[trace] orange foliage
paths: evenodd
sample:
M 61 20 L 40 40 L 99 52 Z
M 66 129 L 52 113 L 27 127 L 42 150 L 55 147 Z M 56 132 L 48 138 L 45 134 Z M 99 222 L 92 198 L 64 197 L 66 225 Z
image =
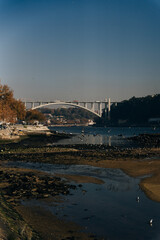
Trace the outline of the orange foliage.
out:
M 37 110 L 28 110 L 26 114 L 26 120 L 29 122 L 33 122 L 34 120 L 38 120 L 40 122 L 44 122 L 46 119 L 44 115 L 45 114 L 43 114 Z
M 13 96 L 13 91 L 7 86 L 9 85 L 1 85 L 0 83 L 0 121 L 6 122 L 10 122 L 13 123 L 17 121 L 17 119 L 21 119 L 22 120 L 25 118 L 26 112 L 24 104 L 20 100 L 16 100 Z

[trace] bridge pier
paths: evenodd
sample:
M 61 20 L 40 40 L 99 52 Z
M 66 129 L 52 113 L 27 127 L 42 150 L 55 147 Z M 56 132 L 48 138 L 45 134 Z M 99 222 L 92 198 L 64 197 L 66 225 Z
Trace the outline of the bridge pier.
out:
M 100 116 L 102 116 L 102 111 L 103 113 L 102 106 L 102 101 L 100 104 Z
M 110 120 L 110 116 L 111 106 L 110 97 L 108 100 L 108 120 Z
M 94 102 L 91 102 L 91 109 L 94 113 L 95 109 L 95 105 Z
M 105 121 L 107 119 L 108 115 L 107 100 L 106 98 L 105 107 L 105 111 L 104 109 L 105 113 Z
M 84 102 L 84 107 L 87 108 L 87 102 Z
M 31 102 L 31 108 L 34 108 L 35 104 L 34 106 L 34 102 Z
M 102 102 L 98 102 L 98 112 L 101 117 L 102 115 Z

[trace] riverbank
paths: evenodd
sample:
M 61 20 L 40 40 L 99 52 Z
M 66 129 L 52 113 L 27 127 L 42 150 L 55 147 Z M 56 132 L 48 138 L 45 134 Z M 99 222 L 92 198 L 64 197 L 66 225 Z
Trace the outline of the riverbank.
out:
M 28 125 L 17 124 L 13 125 L 6 125 L 2 126 L 2 129 L 0 129 L 0 140 L 4 141 L 5 140 L 17 140 L 24 136 L 26 136 L 32 134 L 50 134 L 48 127 L 41 125 Z
M 30 147 L 32 148 L 25 147 L 16 149 L 12 147 L 13 148 L 4 149 L 0 154 L 2 162 L 11 161 L 21 161 L 45 163 L 55 164 L 76 165 L 89 165 L 97 167 L 108 168 L 117 168 L 122 170 L 131 176 L 135 177 L 140 176 L 151 175 L 150 177 L 146 177 L 140 184 L 140 185 L 145 192 L 152 200 L 156 201 L 160 201 L 160 175 L 159 171 L 160 167 L 160 148 L 146 148 L 127 149 L 111 148 L 107 148 L 103 149 L 95 146 L 95 149 L 84 146 L 71 146 L 59 147 L 61 146 L 53 147 Z
M 134 149 L 130 148 L 124 149 L 126 148 L 109 147 L 101 145 L 85 145 L 47 146 L 47 143 L 52 142 L 55 136 L 43 135 L 33 135 L 17 143 L 0 144 L 1 153 L 0 151 L 1 166 L 0 169 L 1 183 L 0 187 L 5 204 L 11 208 L 13 212 L 16 212 L 16 219 L 22 219 L 24 224 L 30 229 L 26 234 L 31 235 L 37 234 L 35 237 L 45 239 L 96 239 L 96 237 L 91 234 L 84 233 L 80 227 L 73 223 L 65 222 L 60 220 L 55 216 L 39 207 L 35 208 L 21 205 L 21 201 L 28 199 L 40 199 L 43 201 L 48 201 L 55 202 L 64 200 L 60 196 L 70 194 L 70 190 L 74 192 L 76 188 L 74 184 L 70 184 L 70 181 L 80 184 L 79 188 L 82 188 L 84 182 L 92 182 L 98 184 L 104 184 L 100 179 L 95 179 L 88 176 L 61 175 L 53 176 L 33 170 L 29 170 L 22 168 L 18 169 L 10 166 L 6 166 L 10 161 L 15 162 L 19 161 L 23 163 L 25 162 L 59 164 L 70 165 L 88 165 L 105 168 L 117 168 L 122 170 L 129 175 L 134 177 L 141 176 L 147 176 L 140 181 L 140 186 L 147 196 L 154 201 L 160 202 L 160 147 L 149 146 L 139 147 Z M 6 221 L 6 217 L 4 214 L 3 221 L 5 224 L 4 232 L 8 233 L 8 229 L 12 229 L 11 225 Z M 16 234 L 17 238 L 21 239 L 20 231 L 12 230 L 12 234 Z M 39 224 L 45 221 L 45 225 Z M 16 226 L 20 226 L 18 222 Z M 26 239 L 34 239 L 29 237 Z

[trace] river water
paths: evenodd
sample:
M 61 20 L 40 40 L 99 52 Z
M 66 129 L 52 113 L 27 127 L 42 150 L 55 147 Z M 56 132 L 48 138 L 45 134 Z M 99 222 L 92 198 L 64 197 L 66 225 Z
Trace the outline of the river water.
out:
M 36 200 L 22 202 L 25 205 L 40 206 L 57 216 L 57 217 L 66 221 L 72 221 L 82 226 L 83 231 L 89 232 L 96 235 L 97 237 L 101 237 L 106 240 L 108 239 L 113 240 L 143 240 L 141 239 L 150 240 L 160 240 L 160 203 L 152 201 L 146 197 L 139 187 L 140 178 L 134 178 L 130 177 L 120 170 L 118 169 L 108 169 L 90 166 L 80 165 L 60 165 L 37 163 L 29 163 L 15 162 L 9 165 L 20 167 L 25 167 L 31 169 L 37 169 L 52 174 L 60 173 L 88 176 L 96 177 L 104 181 L 104 184 L 83 183 L 82 187 L 77 184 L 77 190 L 72 190 L 72 194 L 67 196 L 62 196 L 63 201 L 51 204 Z M 149 224 L 149 219 L 153 219 L 153 225 Z
M 82 165 L 61 165 L 37 163 L 26 162 L 10 162 L 9 166 L 24 167 L 30 169 L 37 169 L 54 175 L 56 173 L 88 176 L 97 177 L 105 182 L 102 184 L 84 183 L 80 186 L 74 182 L 73 183 L 77 185 L 77 190 L 72 190 L 71 195 L 66 196 L 62 196 L 64 201 L 55 204 L 51 204 L 36 200 L 22 202 L 25 205 L 42 206 L 58 217 L 67 221 L 72 221 L 82 226 L 83 231 L 95 234 L 97 237 L 101 237 L 106 240 L 159 240 L 160 238 L 160 203 L 150 200 L 141 190 L 139 186 L 140 178 L 131 178 L 119 169 L 108 169 Z M 142 133 L 156 133 L 160 132 L 160 128 L 114 128 L 72 127 L 57 127 L 52 129 L 59 132 L 73 133 L 74 137 L 70 139 L 60 140 L 57 144 L 81 144 L 85 143 L 94 144 L 119 145 L 123 145 L 127 137 L 133 136 Z M 149 224 L 150 219 L 153 219 L 153 225 Z
M 127 144 L 127 141 L 129 145 L 130 143 L 131 142 L 126 139 L 130 137 L 145 133 L 160 133 L 160 127 L 152 128 L 154 127 L 94 127 L 90 126 L 86 127 L 80 127 L 74 126 L 72 127 L 50 127 L 50 129 L 61 133 L 64 132 L 73 134 L 73 137 L 69 139 L 65 139 L 58 141 L 58 145 L 59 144 L 104 144 L 108 146 L 123 146 Z

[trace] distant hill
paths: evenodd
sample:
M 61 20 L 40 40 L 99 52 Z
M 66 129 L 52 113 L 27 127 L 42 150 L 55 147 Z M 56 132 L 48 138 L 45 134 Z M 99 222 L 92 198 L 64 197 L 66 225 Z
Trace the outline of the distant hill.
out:
M 44 114 L 50 119 L 52 124 L 72 124 L 76 123 L 77 124 L 83 124 L 87 123 L 89 119 L 93 120 L 94 119 L 94 115 L 91 113 L 85 110 L 78 108 L 73 108 L 69 107 L 71 108 L 60 108 L 54 109 L 42 108 L 40 111 Z
M 106 125 L 106 124 L 121 125 L 145 125 L 151 123 L 156 123 L 160 122 L 160 94 L 158 94 L 153 96 L 139 97 L 141 98 L 132 97 L 131 99 L 120 102 L 116 105 L 117 104 L 112 104 L 111 109 L 111 116 L 110 121 L 106 121 L 104 117 L 104 111 L 102 119 L 97 119 L 97 124 Z

